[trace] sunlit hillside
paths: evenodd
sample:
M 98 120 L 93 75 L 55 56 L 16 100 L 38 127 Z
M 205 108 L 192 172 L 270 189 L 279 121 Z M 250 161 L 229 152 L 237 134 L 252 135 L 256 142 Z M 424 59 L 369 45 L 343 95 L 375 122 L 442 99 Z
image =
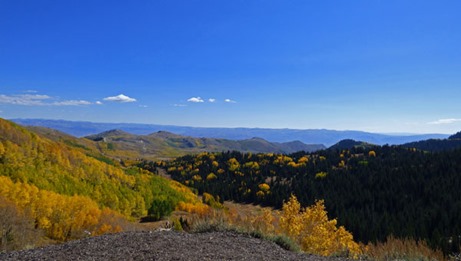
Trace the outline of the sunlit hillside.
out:
M 149 216 L 154 220 L 158 219 L 181 206 L 188 206 L 188 210 L 205 208 L 194 193 L 180 184 L 136 167 L 122 167 L 90 148 L 78 143 L 70 144 L 68 139 L 63 142 L 58 138 L 51 140 L 36 134 L 8 121 L 0 119 L 0 216 L 2 232 L 5 236 L 0 243 L 2 249 L 22 248 L 20 237 L 27 234 L 23 231 L 28 231 L 32 234 L 43 234 L 49 239 L 63 241 L 84 236 L 118 231 L 122 230 L 127 221 Z M 32 245 L 38 242 L 28 242 L 36 235 L 22 241 Z M 16 224 L 22 224 L 19 228 Z

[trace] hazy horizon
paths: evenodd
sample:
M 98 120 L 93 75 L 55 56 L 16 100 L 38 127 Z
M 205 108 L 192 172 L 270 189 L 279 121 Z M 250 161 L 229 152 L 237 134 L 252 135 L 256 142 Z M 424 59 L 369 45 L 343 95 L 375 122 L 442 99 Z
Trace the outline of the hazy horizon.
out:
M 34 120 L 53 121 L 76 122 L 85 122 L 95 124 L 111 124 L 118 125 L 116 124 L 139 125 L 167 126 L 174 127 L 194 128 L 215 129 L 258 129 L 265 130 L 263 129 L 272 130 L 293 130 L 297 131 L 312 130 L 322 130 L 343 132 L 349 132 L 347 131 L 356 132 L 367 132 L 375 134 L 379 134 L 393 136 L 401 136 L 424 135 L 438 134 L 443 135 L 453 135 L 460 131 L 458 131 L 451 133 L 429 133 L 423 132 L 419 133 L 401 132 L 386 132 L 388 133 L 380 132 L 371 132 L 358 129 L 337 129 L 315 128 L 307 128 L 303 129 L 299 128 L 275 128 L 253 127 L 230 126 L 228 127 L 204 126 L 176 125 L 174 124 L 138 123 L 140 122 L 116 122 L 94 121 L 76 120 L 56 119 L 34 118 L 6 118 L 6 120 L 16 121 L 17 120 Z
M 431 1 L 273 1 L 142 1 L 130 2 L 25 0 L 27 1 L 0 1 L 0 118 L 61 119 L 75 121 L 134 123 L 199 127 L 354 130 L 387 134 L 452 134 L 461 130 L 461 80 L 460 17 L 461 2 L 453 0 L 441 2 Z

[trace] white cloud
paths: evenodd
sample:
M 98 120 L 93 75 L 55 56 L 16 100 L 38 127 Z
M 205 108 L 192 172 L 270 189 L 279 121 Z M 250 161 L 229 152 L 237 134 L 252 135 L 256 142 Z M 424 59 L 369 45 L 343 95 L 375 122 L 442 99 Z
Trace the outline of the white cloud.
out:
M 228 99 L 223 100 L 227 103 L 236 103 L 236 101 L 229 99 Z
M 87 105 L 91 105 L 92 103 L 88 101 L 82 100 L 69 100 L 65 101 L 55 102 L 49 105 L 64 106 L 70 106 Z
M 440 119 L 432 122 L 428 122 L 428 124 L 435 125 L 452 124 L 456 123 L 457 122 L 461 122 L 461 119 L 450 118 L 448 119 Z
M 57 99 L 47 95 L 31 94 L 9 95 L 4 95 L 0 94 L 0 104 L 7 104 L 27 106 L 72 106 L 87 105 L 91 105 L 92 103 L 88 101 L 82 100 L 72 100 L 56 101 Z
M 95 104 L 100 105 L 104 104 L 100 101 L 96 101 Z
M 47 95 L 38 95 L 25 94 L 21 95 L 0 95 L 0 103 L 7 104 L 19 105 L 32 106 L 46 105 L 48 104 L 43 101 L 48 99 L 52 98 L 51 97 Z
M 144 108 L 148 108 L 148 106 L 146 105 L 139 105 L 139 107 Z
M 211 98 L 207 100 L 211 103 L 217 102 L 216 101 L 216 99 L 212 98 Z
M 108 97 L 107 97 L 102 100 L 108 101 L 119 102 L 123 103 L 132 102 L 136 102 L 137 100 L 133 98 L 127 96 L 123 94 L 120 94 L 120 95 Z
M 196 103 L 201 103 L 205 101 L 200 97 L 192 97 L 190 98 L 186 101 Z
M 175 104 L 172 106 L 177 107 L 185 107 L 188 105 L 182 104 Z

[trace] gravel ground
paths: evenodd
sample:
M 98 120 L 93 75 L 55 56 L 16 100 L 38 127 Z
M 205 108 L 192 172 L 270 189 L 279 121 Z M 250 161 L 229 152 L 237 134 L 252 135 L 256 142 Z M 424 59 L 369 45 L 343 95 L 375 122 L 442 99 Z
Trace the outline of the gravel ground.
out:
M 291 252 L 283 249 L 274 243 L 233 232 L 216 232 L 192 234 L 169 231 L 143 231 L 141 232 L 126 232 L 89 238 L 68 242 L 63 244 L 28 250 L 0 254 L 0 260 L 309 260 L 313 261 L 320 260 L 346 260 L 337 258 L 327 258 Z

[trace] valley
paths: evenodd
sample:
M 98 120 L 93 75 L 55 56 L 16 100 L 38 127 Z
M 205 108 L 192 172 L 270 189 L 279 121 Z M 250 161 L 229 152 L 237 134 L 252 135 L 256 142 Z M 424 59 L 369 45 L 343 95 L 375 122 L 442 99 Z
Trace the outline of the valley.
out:
M 308 253 L 328 256 L 348 248 L 349 258 L 372 254 L 364 249 L 378 249 L 377 242 L 399 242 L 398 240 L 424 240 L 426 245 L 414 245 L 415 249 L 431 248 L 435 255 L 448 257 L 459 252 L 461 229 L 458 218 L 461 214 L 461 199 L 457 189 L 461 184 L 460 133 L 441 139 L 428 139 L 400 145 L 378 145 L 350 139 L 341 141 L 328 148 L 321 145 L 310 145 L 299 142 L 271 142 L 258 138 L 243 140 L 230 140 L 214 138 L 196 138 L 163 131 L 142 135 L 129 133 L 121 130 L 107 130 L 101 133 L 79 138 L 60 131 L 40 126 L 20 126 L 5 120 L 0 120 L 0 142 L 0 203 L 3 213 L 3 227 L 10 227 L 10 238 L 24 235 L 23 244 L 44 245 L 47 240 L 33 240 L 38 232 L 53 242 L 64 242 L 85 237 L 85 233 L 96 235 L 124 231 L 156 229 L 167 221 L 177 230 L 193 231 L 205 225 L 205 231 L 215 231 L 231 225 L 252 233 L 277 236 L 286 235 Z M 320 215 L 326 219 L 316 225 L 331 234 L 324 234 L 308 229 L 311 238 L 294 233 L 285 224 L 289 218 L 304 220 L 302 224 L 309 224 L 311 215 Z M 22 245 L 2 238 L 2 250 L 20 249 Z M 298 206 L 288 217 L 288 206 Z M 135 220 L 161 222 L 139 224 Z M 14 226 L 20 219 L 23 227 Z M 80 217 L 77 222 L 72 216 Z

